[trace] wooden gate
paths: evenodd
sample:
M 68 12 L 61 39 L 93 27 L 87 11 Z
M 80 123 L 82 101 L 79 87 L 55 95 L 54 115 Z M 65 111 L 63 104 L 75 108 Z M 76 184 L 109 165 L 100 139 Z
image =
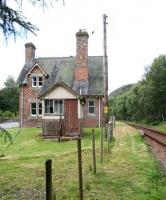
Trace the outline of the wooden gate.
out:
M 79 135 L 80 129 L 80 125 L 78 117 L 78 105 L 77 100 L 73 99 L 68 99 L 70 100 L 65 100 L 65 123 L 66 131 L 66 135 L 73 135 L 71 136 Z

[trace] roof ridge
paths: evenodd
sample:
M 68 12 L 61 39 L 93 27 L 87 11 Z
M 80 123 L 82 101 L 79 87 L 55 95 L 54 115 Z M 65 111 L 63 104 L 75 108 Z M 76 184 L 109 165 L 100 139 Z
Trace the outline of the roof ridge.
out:
M 67 58 L 76 58 L 76 56 L 66 56 L 62 57 L 64 56 L 60 56 L 58 57 L 35 57 L 34 60 L 37 59 L 52 59 L 50 58 L 54 59 Z M 91 56 L 93 55 L 87 57 L 103 57 L 103 55 L 101 55 Z

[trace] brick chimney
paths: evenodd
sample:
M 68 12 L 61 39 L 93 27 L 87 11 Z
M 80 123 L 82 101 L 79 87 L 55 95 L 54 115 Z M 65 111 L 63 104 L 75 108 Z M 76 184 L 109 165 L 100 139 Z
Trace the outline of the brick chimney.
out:
M 75 79 L 73 83 L 73 89 L 79 93 L 79 94 L 83 95 L 87 95 L 89 90 L 88 70 L 88 39 L 89 35 L 88 35 L 87 31 L 83 30 L 78 30 L 80 31 L 76 33 L 76 51 L 75 74 Z
M 80 31 L 76 33 L 76 60 L 75 77 L 75 81 L 82 81 L 88 80 L 88 38 L 89 36 L 86 30 L 78 30 Z
M 31 62 L 35 57 L 35 52 L 36 48 L 34 44 L 32 43 L 26 43 L 25 46 L 25 62 Z

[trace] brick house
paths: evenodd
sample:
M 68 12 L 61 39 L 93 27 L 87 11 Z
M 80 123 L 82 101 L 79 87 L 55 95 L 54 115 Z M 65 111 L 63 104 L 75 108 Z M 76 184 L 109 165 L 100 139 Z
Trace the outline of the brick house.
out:
M 43 127 L 43 135 L 56 135 L 60 126 L 62 131 L 62 135 L 71 135 L 78 134 L 80 130 L 80 121 L 83 127 L 99 127 L 103 121 L 103 100 L 104 92 L 103 63 L 103 56 L 88 56 L 88 34 L 84 29 L 76 33 L 76 57 L 48 57 L 36 58 L 35 53 L 36 47 L 31 43 L 25 44 L 25 63 L 18 78 L 18 82 L 20 86 L 19 106 L 20 120 L 20 127 Z

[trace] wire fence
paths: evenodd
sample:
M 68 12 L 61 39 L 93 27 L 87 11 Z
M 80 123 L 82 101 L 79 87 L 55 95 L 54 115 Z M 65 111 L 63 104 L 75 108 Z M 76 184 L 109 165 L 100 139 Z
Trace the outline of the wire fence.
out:
M 0 179 L 0 200 L 23 200 L 21 199 L 29 200 L 39 200 L 46 199 L 46 172 L 44 164 L 36 167 L 34 170 L 29 163 L 29 166 L 26 166 L 25 170 L 28 170 L 28 176 L 25 177 L 18 173 L 16 178 L 14 177 L 10 180 Z M 77 147 L 74 152 L 67 153 L 62 156 L 58 157 L 52 157 L 52 173 L 51 177 L 52 181 L 52 200 L 62 200 L 67 199 L 76 200 L 80 199 L 79 188 L 78 168 L 78 164 Z M 107 139 L 104 143 L 104 137 L 103 139 L 104 145 L 102 142 L 102 137 L 101 137 L 104 133 L 104 128 L 102 133 L 102 129 L 101 129 L 100 140 L 98 137 L 96 141 L 96 133 L 94 132 L 94 137 L 92 137 L 93 134 L 89 134 L 92 140 L 91 146 L 83 146 L 81 152 L 82 162 L 81 160 L 82 170 L 83 188 L 84 196 L 84 200 L 86 197 L 91 195 L 91 184 L 94 180 L 94 174 L 103 169 L 104 155 L 106 152 L 108 153 L 109 144 L 113 136 L 113 128 L 112 124 L 107 126 Z M 96 145 L 95 148 L 95 155 L 93 150 L 94 141 Z M 96 166 L 96 172 L 94 172 L 94 163 Z M 104 149 L 102 151 L 102 144 Z M 94 155 L 96 160 L 94 162 Z M 103 156 L 103 160 L 101 159 Z

